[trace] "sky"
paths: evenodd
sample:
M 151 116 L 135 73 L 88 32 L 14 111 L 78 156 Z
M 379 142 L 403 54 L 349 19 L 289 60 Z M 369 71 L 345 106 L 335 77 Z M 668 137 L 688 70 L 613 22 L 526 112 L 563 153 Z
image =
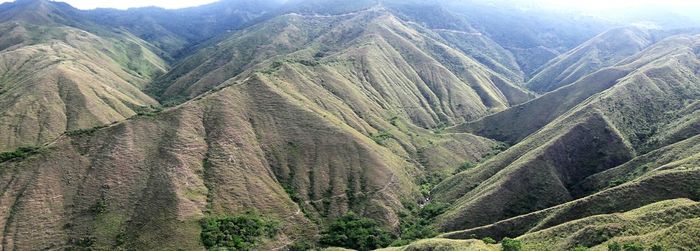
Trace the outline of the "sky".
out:
M 700 1 L 696 0 L 533 0 L 533 1 L 549 5 L 572 8 L 595 9 L 615 9 L 642 6 L 642 5 L 649 6 L 661 6 L 673 8 L 700 8 Z
M 600 9 L 620 8 L 631 7 L 642 5 L 662 5 L 667 7 L 686 8 L 700 8 L 700 0 L 524 0 L 527 1 L 534 1 L 545 5 L 569 8 L 574 8 L 591 10 Z M 61 0 L 81 9 L 92 9 L 100 7 L 105 7 L 123 9 L 134 7 L 157 6 L 171 9 L 203 5 L 217 0 Z M 0 0 L 0 3 L 5 2 L 10 2 L 13 0 Z M 515 1 L 524 1 L 522 0 L 512 0 Z
M 70 4 L 74 7 L 81 9 L 110 8 L 125 9 L 135 7 L 157 6 L 172 9 L 196 6 L 218 1 L 216 0 L 57 0 L 60 2 L 65 2 Z M 0 0 L 0 3 L 15 1 L 13 0 Z

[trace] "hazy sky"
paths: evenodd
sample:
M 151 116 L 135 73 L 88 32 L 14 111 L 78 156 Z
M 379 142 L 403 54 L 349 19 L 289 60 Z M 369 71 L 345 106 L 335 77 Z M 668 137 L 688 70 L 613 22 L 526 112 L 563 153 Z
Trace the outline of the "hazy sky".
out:
M 58 0 L 56 1 L 68 3 L 77 8 L 84 9 L 92 9 L 100 7 L 105 7 L 122 9 L 126 9 L 132 7 L 136 7 L 157 6 L 167 8 L 181 8 L 201 5 L 218 1 L 216 0 Z M 15 1 L 13 0 L 0 0 L 0 3 Z
M 603 8 L 622 8 L 630 6 L 649 5 L 662 5 L 668 7 L 678 7 L 685 8 L 687 7 L 700 8 L 700 0 L 511 0 L 514 1 L 532 1 L 550 6 L 554 6 L 570 8 L 596 9 Z M 125 9 L 131 7 L 158 6 L 166 8 L 179 8 L 200 5 L 213 2 L 217 0 L 60 0 L 82 9 L 91 9 L 99 7 L 107 7 Z M 0 3 L 13 1 L 11 0 L 0 0 Z
M 696 0 L 531 0 L 533 1 L 551 5 L 556 5 L 564 7 L 592 9 L 609 8 L 618 8 L 633 7 L 643 5 L 653 6 L 656 5 L 677 8 L 696 8 L 700 7 L 700 1 Z

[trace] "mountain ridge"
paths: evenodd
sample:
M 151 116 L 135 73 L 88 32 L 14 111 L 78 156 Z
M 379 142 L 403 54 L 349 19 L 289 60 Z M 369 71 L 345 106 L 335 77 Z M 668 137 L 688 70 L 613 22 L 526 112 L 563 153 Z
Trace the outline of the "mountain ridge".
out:
M 386 250 L 499 250 L 514 242 L 533 250 L 588 248 L 602 250 L 615 243 L 690 249 L 700 245 L 695 224 L 698 220 L 700 141 L 700 36 L 697 29 L 645 29 L 565 12 L 553 12 L 474 1 L 334 1 L 302 0 L 284 3 L 236 0 L 177 10 L 157 8 L 78 10 L 65 4 L 39 0 L 0 4 L 0 241 L 3 249 L 190 250 L 214 249 L 271 250 L 309 250 L 334 246 L 364 250 L 394 246 Z M 245 231 L 233 233 L 241 221 L 246 221 Z

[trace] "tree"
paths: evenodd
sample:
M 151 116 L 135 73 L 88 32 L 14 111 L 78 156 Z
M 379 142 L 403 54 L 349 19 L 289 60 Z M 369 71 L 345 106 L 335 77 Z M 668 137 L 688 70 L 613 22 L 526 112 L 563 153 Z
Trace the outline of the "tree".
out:
M 608 250 L 611 251 L 622 251 L 622 247 L 618 242 L 614 242 L 609 244 L 608 245 Z
M 644 245 L 643 245 L 639 243 L 627 243 L 623 245 L 623 250 L 626 251 L 644 251 L 645 249 Z
M 501 243 L 503 251 L 519 251 L 523 250 L 521 241 L 509 238 L 504 238 Z
M 363 251 L 376 249 L 385 247 L 391 244 L 392 239 L 389 233 L 385 230 L 381 228 L 377 222 L 371 219 L 359 216 L 354 213 L 350 212 L 331 223 L 327 230 L 323 234 L 320 241 L 322 245 L 329 246 L 334 246 L 354 249 Z
M 662 248 L 664 247 L 658 244 L 654 244 L 653 246 L 652 244 L 651 251 L 663 251 L 666 249 Z
M 486 237 L 482 239 L 483 242 L 487 244 L 496 244 L 497 242 L 497 241 L 490 237 Z
M 300 251 L 315 250 L 315 245 L 311 242 L 307 240 L 303 239 L 302 240 L 298 240 L 292 244 L 289 248 L 290 251 Z
M 214 217 L 206 218 L 201 221 L 202 230 L 201 235 L 202 242 L 208 249 L 241 250 L 249 250 L 253 249 L 263 236 L 272 237 L 277 234 L 279 223 L 275 221 L 265 219 L 259 215 L 252 212 L 248 212 L 243 214 L 234 216 Z

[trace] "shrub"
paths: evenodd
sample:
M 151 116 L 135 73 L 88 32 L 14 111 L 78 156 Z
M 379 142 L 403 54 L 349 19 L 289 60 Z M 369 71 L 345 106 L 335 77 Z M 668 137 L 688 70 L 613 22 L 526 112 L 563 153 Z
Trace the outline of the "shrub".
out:
M 615 178 L 617 179 L 610 180 L 608 186 L 609 187 L 615 187 L 623 184 L 627 182 L 627 180 L 623 178 Z
M 139 116 L 154 116 L 159 113 L 163 111 L 163 108 L 159 106 L 139 106 L 135 108 L 134 107 L 134 112 Z
M 390 124 L 394 126 L 398 126 L 398 122 L 399 118 L 398 116 L 395 116 L 390 119 Z
M 496 244 L 497 242 L 496 240 L 490 237 L 486 237 L 482 239 L 483 242 L 487 244 Z
M 313 250 L 315 249 L 315 245 L 311 242 L 307 240 L 303 239 L 302 240 L 298 240 L 292 244 L 289 248 L 289 251 L 302 251 Z
M 582 246 L 577 246 L 572 249 L 570 250 L 573 251 L 585 251 L 590 250 L 586 247 Z
M 421 194 L 425 197 L 429 197 L 432 190 L 435 186 L 444 180 L 448 177 L 448 174 L 444 173 L 439 173 L 435 172 L 437 173 L 432 173 L 426 176 L 423 180 L 421 184 L 420 189 Z
M 618 242 L 614 242 L 609 244 L 608 245 L 608 250 L 611 251 L 622 251 L 622 247 Z
M 429 222 L 424 219 L 417 218 L 413 217 L 406 217 L 401 219 L 400 224 L 400 235 L 399 239 L 393 242 L 391 246 L 400 246 L 408 244 L 412 241 L 421 239 L 430 238 L 436 236 L 437 232 L 429 224 Z
M 87 237 L 79 238 L 72 238 L 69 240 L 69 244 L 73 246 L 68 248 L 70 250 L 91 250 L 90 247 L 92 247 L 95 243 L 97 238 L 90 236 Z
M 378 144 L 380 145 L 384 145 L 385 141 L 389 139 L 393 138 L 393 135 L 390 133 L 386 131 L 381 131 L 376 134 L 372 134 L 370 135 L 373 140 Z
M 422 207 L 419 214 L 421 218 L 428 220 L 436 217 L 445 212 L 449 206 L 449 204 L 445 203 L 431 202 Z
M 0 162 L 4 162 L 12 160 L 19 160 L 24 159 L 30 156 L 39 152 L 39 148 L 37 147 L 22 147 L 12 152 L 6 152 L 0 153 Z
M 623 250 L 626 251 L 644 251 L 645 249 L 645 248 L 642 244 L 638 243 L 627 243 L 623 245 Z
M 654 244 L 654 246 L 653 244 L 650 250 L 653 251 L 663 251 L 666 249 L 662 248 L 664 247 L 658 244 Z
M 523 250 L 521 241 L 509 238 L 504 238 L 501 243 L 503 251 L 519 251 Z
M 285 191 L 290 197 L 291 200 L 297 203 L 301 203 L 302 201 L 302 200 L 298 192 L 291 186 L 282 184 L 284 185 L 282 186 Z
M 201 237 L 204 246 L 209 249 L 222 249 L 245 250 L 253 249 L 259 242 L 262 237 L 267 237 L 272 238 L 278 233 L 279 223 L 273 220 L 268 220 L 253 212 L 247 212 L 243 214 L 234 216 L 214 217 L 202 219 L 200 223 L 202 228 Z
M 327 230 L 323 234 L 320 241 L 321 245 L 349 248 L 359 250 L 369 250 L 386 247 L 391 243 L 391 237 L 387 231 L 381 228 L 377 222 L 368 218 L 361 217 L 351 212 L 350 212 L 331 223 Z
M 471 162 L 465 162 L 459 167 L 457 169 L 455 173 L 455 174 L 460 173 L 473 168 L 477 165 Z
M 399 238 L 390 245 L 393 246 L 401 246 L 409 244 L 411 241 L 435 237 L 437 235 L 437 231 L 431 226 L 431 219 L 437 216 L 445 211 L 448 205 L 443 203 L 429 203 L 421 207 L 419 207 L 416 203 L 403 201 L 403 205 L 408 211 L 408 213 L 402 211 L 399 215 L 400 217 Z
M 82 129 L 75 130 L 66 132 L 66 135 L 71 136 L 77 136 L 93 134 L 95 132 L 103 128 L 105 128 L 108 126 L 104 125 L 100 125 L 102 126 L 97 126 L 92 128 Z
M 89 208 L 90 213 L 91 213 L 94 215 L 98 215 L 106 212 L 107 210 L 107 204 L 105 199 L 101 199 Z
M 449 127 L 449 124 L 442 122 L 432 131 L 436 134 L 440 134 L 443 133 L 444 130 L 448 127 Z

